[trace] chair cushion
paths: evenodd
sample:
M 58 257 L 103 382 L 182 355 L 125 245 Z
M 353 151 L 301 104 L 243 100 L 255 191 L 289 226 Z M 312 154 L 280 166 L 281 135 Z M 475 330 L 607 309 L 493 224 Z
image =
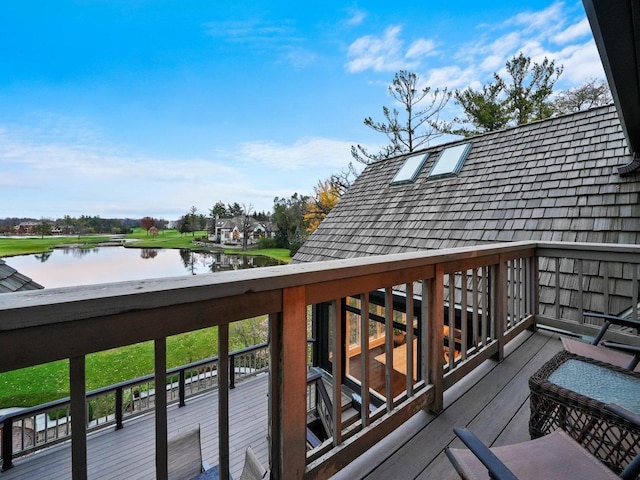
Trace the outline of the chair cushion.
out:
M 578 355 L 590 358 L 624 368 L 626 368 L 633 357 L 628 354 L 601 346 L 594 345 L 582 342 L 571 338 L 561 337 L 561 339 L 564 349 L 569 352 Z M 640 373 L 640 364 L 633 370 Z
M 534 440 L 507 446 L 491 448 L 491 451 L 521 480 L 537 480 L 541 479 L 552 480 L 565 480 L 569 477 L 584 480 L 596 480 L 619 479 L 615 474 L 561 430 L 557 430 L 552 433 Z M 488 479 L 488 473 L 486 468 L 469 449 L 450 449 L 449 454 L 454 466 L 462 478 L 471 480 Z

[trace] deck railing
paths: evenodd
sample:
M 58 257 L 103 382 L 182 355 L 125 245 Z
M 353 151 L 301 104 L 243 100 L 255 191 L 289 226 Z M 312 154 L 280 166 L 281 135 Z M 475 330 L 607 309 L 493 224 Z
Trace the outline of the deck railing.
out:
M 220 474 L 226 477 L 229 467 L 229 367 L 228 336 L 230 323 L 260 315 L 269 314 L 269 441 L 271 478 L 326 478 L 353 460 L 421 409 L 442 410 L 444 391 L 489 358 L 502 359 L 505 345 L 537 320 L 547 320 L 538 310 L 549 308 L 538 280 L 549 272 L 541 259 L 560 258 L 560 273 L 563 259 L 587 256 L 596 259 L 603 252 L 616 258 L 630 273 L 629 309 L 637 299 L 637 269 L 640 247 L 524 242 L 343 260 L 313 264 L 284 266 L 197 276 L 18 293 L 0 296 L 0 372 L 68 358 L 70 367 L 70 416 L 81 425 L 86 425 L 85 354 L 149 340 L 154 340 L 155 364 L 154 384 L 167 384 L 166 337 L 207 327 L 218 326 L 218 435 Z M 332 378 L 333 436 L 315 449 L 306 452 L 307 333 L 310 310 L 317 313 L 316 321 L 328 323 Z M 167 477 L 167 396 L 155 398 L 156 478 Z M 86 428 L 72 428 L 72 478 L 87 477 Z M 346 382 L 359 387 L 360 413 L 358 421 L 342 425 L 341 385 Z M 347 326 L 357 328 L 358 358 L 345 355 Z M 407 341 L 398 347 L 393 344 L 393 329 L 404 325 Z M 380 354 L 372 353 L 369 333 L 382 331 Z M 562 307 L 564 292 L 577 286 L 561 281 L 557 289 Z M 385 375 L 376 377 L 372 364 L 381 368 Z M 347 315 L 347 304 L 361 314 Z M 617 276 L 617 271 L 609 273 L 608 284 Z M 594 281 L 581 292 L 598 287 Z
M 3 434 L 0 440 L 0 455 L 3 471 L 12 467 L 12 459 L 69 439 L 71 432 L 70 399 L 68 397 L 30 408 L 26 408 L 0 417 L 0 427 Z M 156 391 L 153 374 L 141 377 L 87 392 L 86 397 L 87 432 L 113 425 L 118 429 L 123 428 L 125 420 L 154 411 Z M 177 403 L 182 408 L 188 398 L 216 389 L 218 357 L 215 356 L 167 370 L 166 374 L 169 381 L 166 386 L 167 404 Z M 268 371 L 268 343 L 262 343 L 230 353 L 230 388 L 234 388 L 236 381 Z

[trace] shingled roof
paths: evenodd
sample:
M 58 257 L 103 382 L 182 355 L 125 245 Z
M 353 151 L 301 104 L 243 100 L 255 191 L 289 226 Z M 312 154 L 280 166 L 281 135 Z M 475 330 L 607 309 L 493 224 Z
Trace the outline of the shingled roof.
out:
M 413 182 L 391 185 L 392 180 L 408 156 L 403 156 L 369 165 L 328 216 L 294 256 L 293 262 L 307 262 L 526 240 L 634 244 L 640 243 L 640 184 L 636 174 L 620 177 L 617 167 L 628 163 L 630 153 L 615 109 L 612 105 L 545 120 L 430 148 L 422 152 L 431 154 Z M 445 178 L 428 179 L 427 175 L 442 149 L 471 141 L 471 149 L 459 173 Z M 586 292 L 582 300 L 585 309 L 619 314 L 630 307 L 628 296 L 618 296 L 615 292 L 618 287 L 625 291 L 631 279 L 622 276 L 614 281 L 621 282 L 609 297 L 609 305 L 603 305 L 603 296 Z M 578 291 L 566 286 L 561 288 L 563 297 L 562 318 L 576 320 L 578 313 L 575 307 Z M 541 266 L 541 303 L 553 303 L 554 291 L 546 286 L 548 262 L 543 259 Z M 573 271 L 573 261 L 568 260 L 564 268 Z
M 0 293 L 5 293 L 26 290 L 32 290 L 45 288 L 43 286 L 35 282 L 25 275 L 21 274 L 11 267 L 2 259 L 0 259 Z
M 616 168 L 629 162 L 629 154 L 614 106 L 606 106 L 512 128 L 426 149 L 431 154 L 414 182 L 400 185 L 389 184 L 404 162 L 404 156 L 369 165 L 330 214 L 294 256 L 294 263 L 343 258 L 524 240 L 595 242 L 600 243 L 640 243 L 640 184 L 635 176 L 620 177 Z M 442 150 L 448 146 L 471 141 L 472 147 L 458 175 L 439 179 L 427 179 L 427 173 Z

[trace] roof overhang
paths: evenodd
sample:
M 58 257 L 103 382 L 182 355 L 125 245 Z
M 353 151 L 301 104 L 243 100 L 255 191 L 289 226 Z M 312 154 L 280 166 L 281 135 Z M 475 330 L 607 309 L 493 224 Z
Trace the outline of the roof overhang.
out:
M 583 0 L 584 5 L 618 113 L 632 156 L 632 164 L 636 163 L 640 166 L 640 65 L 639 61 L 640 49 L 640 3 L 636 0 Z M 619 170 L 622 175 L 636 169 L 630 165 Z

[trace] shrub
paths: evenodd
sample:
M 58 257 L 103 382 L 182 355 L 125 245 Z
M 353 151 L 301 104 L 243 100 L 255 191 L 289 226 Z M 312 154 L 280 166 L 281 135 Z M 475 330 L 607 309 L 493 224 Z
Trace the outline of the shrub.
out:
M 261 249 L 269 249 L 276 248 L 276 240 L 272 238 L 263 237 L 258 240 L 258 247 Z

